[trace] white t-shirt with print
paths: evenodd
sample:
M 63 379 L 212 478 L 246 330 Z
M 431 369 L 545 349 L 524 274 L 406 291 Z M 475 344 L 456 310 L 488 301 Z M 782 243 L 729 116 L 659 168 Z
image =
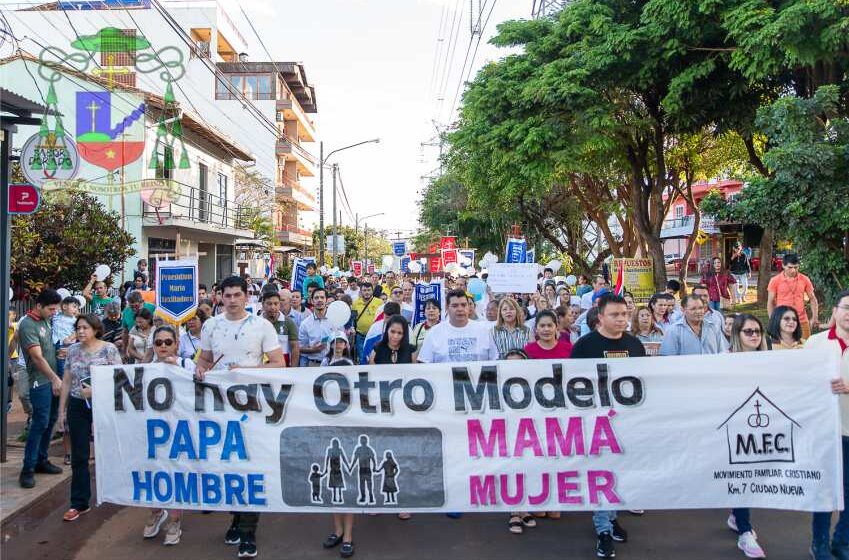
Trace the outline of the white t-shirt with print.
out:
M 242 320 L 234 321 L 227 320 L 223 313 L 209 319 L 204 323 L 201 334 L 200 350 L 213 352 L 214 370 L 228 369 L 231 364 L 245 366 L 258 366 L 262 364 L 262 354 L 281 348 L 276 331 L 271 323 L 262 317 L 249 314 Z
M 453 327 L 449 321 L 444 321 L 431 328 L 418 354 L 418 361 L 426 363 L 436 363 L 482 361 L 498 360 L 499 354 L 491 333 L 488 323 L 484 321 L 469 321 L 465 327 Z

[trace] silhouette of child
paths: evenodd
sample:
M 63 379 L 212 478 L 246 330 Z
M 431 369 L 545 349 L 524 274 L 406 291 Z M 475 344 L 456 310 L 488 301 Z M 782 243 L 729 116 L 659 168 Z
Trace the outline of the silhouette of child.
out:
M 321 495 L 321 479 L 325 476 L 326 472 L 319 472 L 319 464 L 313 463 L 311 467 L 311 472 L 309 476 L 309 480 L 312 488 L 312 502 L 322 502 Z

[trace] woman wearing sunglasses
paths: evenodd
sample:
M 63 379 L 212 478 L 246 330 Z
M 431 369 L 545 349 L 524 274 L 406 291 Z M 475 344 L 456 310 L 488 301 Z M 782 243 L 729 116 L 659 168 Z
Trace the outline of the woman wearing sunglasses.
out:
M 731 352 L 742 352 L 767 351 L 766 333 L 760 320 L 753 315 L 746 313 L 741 313 L 735 318 L 731 331 Z M 750 523 L 750 508 L 734 508 L 727 521 L 729 528 L 738 533 L 738 547 L 748 558 L 765 558 L 765 553 L 757 541 L 757 536 Z
M 72 476 L 70 508 L 63 516 L 64 521 L 71 522 L 77 520 L 79 516 L 90 511 L 91 492 L 89 463 L 90 453 L 90 440 L 92 431 L 91 388 L 91 366 L 121 365 L 122 361 L 120 353 L 115 345 L 100 339 L 103 334 L 103 326 L 101 320 L 94 314 L 84 314 L 76 318 L 75 329 L 77 342 L 69 347 L 60 396 L 58 425 L 63 425 L 67 416 L 70 431 Z
M 153 334 L 153 363 L 163 363 L 178 366 L 194 374 L 195 364 L 192 360 L 179 356 L 179 350 L 178 337 L 175 329 L 167 324 L 156 328 Z M 143 530 L 144 539 L 154 538 L 158 535 L 163 525 L 167 522 L 163 545 L 175 545 L 180 543 L 182 510 L 171 510 L 169 519 L 169 510 L 161 509 L 155 509 L 151 511 Z

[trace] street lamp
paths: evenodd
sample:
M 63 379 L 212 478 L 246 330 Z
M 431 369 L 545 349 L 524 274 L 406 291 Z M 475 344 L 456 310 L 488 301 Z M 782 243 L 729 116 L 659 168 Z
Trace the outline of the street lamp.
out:
M 367 262 L 368 258 L 367 249 L 367 224 L 364 224 L 364 266 L 367 271 Z M 385 215 L 384 211 L 363 217 L 362 220 L 364 221 L 370 218 Z M 360 219 L 358 215 L 359 214 L 355 214 L 355 236 L 358 231 L 358 226 Z
M 319 167 L 320 175 L 320 216 L 319 231 L 320 235 L 319 256 L 319 265 L 325 265 L 325 260 L 324 256 L 325 250 L 324 219 L 324 191 L 323 187 L 324 167 L 326 163 L 333 154 L 362 145 L 370 143 L 379 143 L 380 139 L 376 138 L 359 142 L 330 151 L 325 157 L 324 153 L 323 142 L 320 142 L 320 163 Z M 336 188 L 335 181 L 337 173 L 334 167 L 333 204 L 333 233 L 334 237 L 333 254 L 334 265 L 335 267 L 337 229 L 336 224 Z

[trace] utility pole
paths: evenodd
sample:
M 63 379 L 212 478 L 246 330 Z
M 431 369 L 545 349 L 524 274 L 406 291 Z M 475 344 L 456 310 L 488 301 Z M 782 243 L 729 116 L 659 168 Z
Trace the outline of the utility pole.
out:
M 324 226 L 324 191 L 323 187 L 324 167 L 324 157 L 323 140 L 320 143 L 320 150 L 319 173 L 320 177 L 319 194 L 319 266 L 324 265 L 324 247 L 325 243 Z
M 364 223 L 364 276 L 367 272 L 368 256 L 368 248 L 367 227 L 367 223 Z
M 337 263 L 337 184 L 338 164 L 334 163 L 332 166 L 332 179 L 333 183 L 332 200 L 333 223 L 332 228 L 332 267 L 336 267 Z

